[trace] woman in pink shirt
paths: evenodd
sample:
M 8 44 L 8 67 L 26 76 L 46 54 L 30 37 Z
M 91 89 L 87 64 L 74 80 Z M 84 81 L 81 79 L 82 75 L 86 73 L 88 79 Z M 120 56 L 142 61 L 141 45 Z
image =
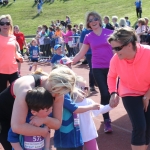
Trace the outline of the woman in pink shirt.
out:
M 16 50 L 19 45 L 16 41 L 16 39 L 14 35 L 13 34 L 13 27 L 12 20 L 10 15 L 3 15 L 1 16 L 0 17 L 0 42 L 1 40 L 0 49 L 0 92 L 1 92 L 6 89 L 7 86 L 7 82 L 8 80 L 10 84 L 11 83 L 19 77 L 18 74 L 18 66 L 16 60 L 17 59 L 21 61 L 22 63 L 23 59 L 22 58 Z
M 70 47 L 68 43 L 71 42 L 72 42 L 72 37 L 69 36 L 73 36 L 72 26 L 69 24 L 67 26 L 67 30 L 66 34 L 62 32 L 62 36 L 63 35 L 66 46 L 68 53 L 68 57 L 71 57 L 72 55 L 75 56 L 75 52 L 74 52 L 73 48 Z
M 108 41 L 116 53 L 111 60 L 110 65 L 108 76 L 108 83 L 109 91 L 111 94 L 110 102 L 110 106 L 113 107 L 117 105 L 119 101 L 119 96 L 122 98 L 124 106 L 128 114 L 132 124 L 133 129 L 132 132 L 132 137 L 131 144 L 132 150 L 147 150 L 150 139 L 150 107 L 149 103 L 150 97 L 150 77 L 149 73 L 150 63 L 150 47 L 145 45 L 137 44 L 137 36 L 133 28 L 125 27 L 124 28 L 120 28 L 115 31 L 108 39 Z M 115 82 L 119 79 L 119 82 Z
M 109 68 L 110 61 L 113 55 L 112 49 L 110 45 L 108 44 L 107 39 L 109 36 L 109 35 L 113 33 L 113 31 L 108 29 L 104 29 L 102 26 L 102 19 L 100 15 L 96 12 L 88 12 L 86 19 L 86 28 L 92 30 L 90 33 L 85 36 L 83 44 L 78 54 L 74 57 L 73 62 L 74 64 L 84 57 L 87 52 L 89 48 L 91 48 L 92 54 L 92 69 L 94 78 L 97 84 L 101 95 L 101 99 L 100 101 L 102 105 L 105 105 L 109 103 L 110 95 L 107 84 L 107 76 Z M 105 133 L 109 133 L 112 132 L 111 121 L 109 114 L 110 113 L 105 113 L 104 115 L 103 113 L 104 123 L 104 131 Z

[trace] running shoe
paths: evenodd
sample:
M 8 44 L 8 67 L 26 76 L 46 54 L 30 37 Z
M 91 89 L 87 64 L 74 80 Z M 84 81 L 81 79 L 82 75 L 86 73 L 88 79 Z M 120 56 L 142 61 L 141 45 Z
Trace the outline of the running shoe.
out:
M 32 69 L 32 65 L 30 65 L 29 70 L 30 72 Z
M 113 131 L 111 125 L 111 120 L 109 119 L 105 119 L 104 122 L 104 132 L 107 133 L 111 133 Z

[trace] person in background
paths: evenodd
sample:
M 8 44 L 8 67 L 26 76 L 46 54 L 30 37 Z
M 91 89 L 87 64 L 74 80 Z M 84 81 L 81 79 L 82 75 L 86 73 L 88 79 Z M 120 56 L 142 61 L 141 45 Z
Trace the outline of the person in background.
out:
M 125 18 L 120 18 L 119 23 L 119 27 L 123 27 L 127 26 L 127 24 Z
M 23 62 L 23 58 L 22 58 L 21 54 L 18 53 L 17 48 L 19 45 L 17 41 L 16 42 L 16 38 L 13 34 L 13 24 L 11 16 L 9 14 L 7 15 L 1 15 L 0 18 L 0 42 L 1 40 L 0 49 L 0 95 L 8 87 L 7 82 L 12 83 L 17 79 L 19 78 L 18 71 L 18 66 L 16 60 L 17 59 L 21 62 Z M 7 131 L 7 127 L 10 126 L 10 121 L 8 126 L 8 123 L 7 125 L 5 124 L 3 119 L 1 119 L 5 113 L 0 115 L 0 124 L 1 128 L 0 137 L 0 143 L 3 145 L 4 149 L 9 150 L 10 146 L 6 140 L 8 132 L 7 133 L 4 131 Z M 5 100 L 5 102 L 7 98 L 1 98 L 0 101 Z M 2 110 L 2 108 L 0 108 L 1 112 Z M 8 105 L 7 103 L 6 108 Z
M 75 52 L 73 51 L 72 44 L 72 37 L 70 36 L 73 36 L 72 27 L 70 24 L 68 24 L 66 30 L 67 28 L 67 32 L 66 33 L 62 32 L 62 34 L 64 38 L 64 42 L 65 42 L 68 53 L 68 57 L 70 57 L 75 56 Z
M 137 18 L 141 18 L 142 16 L 142 4 L 141 0 L 136 0 L 135 2 L 136 10 Z
M 93 75 L 92 66 L 92 59 L 91 61 L 92 57 L 92 52 L 90 47 L 89 49 L 85 55 L 86 59 L 88 63 L 89 69 L 89 84 L 90 90 L 91 92 L 95 91 L 95 86 L 94 88 L 95 84 L 95 80 Z M 80 50 L 83 44 L 84 40 L 84 39 L 86 35 L 87 34 L 88 34 L 92 31 L 91 28 L 86 29 L 85 27 L 81 33 L 80 38 L 79 48 Z
M 88 12 L 86 18 L 86 28 L 93 30 L 88 34 L 86 35 L 82 46 L 79 52 L 73 59 L 73 64 L 76 64 L 79 60 L 83 58 L 89 49 L 90 48 L 91 48 L 92 54 L 92 69 L 94 77 L 98 87 L 101 94 L 101 100 L 100 100 L 102 105 L 105 105 L 109 103 L 110 95 L 109 91 L 108 90 L 107 80 L 107 76 L 109 68 L 109 64 L 111 59 L 113 55 L 112 49 L 110 45 L 108 44 L 107 39 L 109 35 L 114 31 L 111 30 L 102 28 L 102 19 L 100 15 L 96 12 L 92 11 L 93 12 Z M 105 113 L 104 115 L 103 113 L 104 125 L 104 132 L 106 133 L 110 133 L 112 132 L 111 121 L 109 114 L 110 113 Z
M 117 53 L 113 57 L 110 62 L 110 66 L 107 80 L 108 84 L 109 91 L 111 95 L 110 100 L 110 106 L 113 107 L 117 105 L 119 101 L 119 96 L 122 98 L 123 104 L 129 116 L 132 125 L 131 146 L 132 150 L 149 150 L 148 146 L 150 141 L 150 78 L 149 74 L 150 58 L 150 46 L 144 45 L 137 43 L 137 37 L 134 29 L 129 27 L 123 27 L 115 31 L 108 39 L 108 41 L 112 47 L 112 49 Z M 117 85 L 116 83 L 119 76 L 119 81 Z
M 119 26 L 118 22 L 117 24 L 118 18 L 117 16 L 112 16 L 112 20 L 114 29 L 118 28 Z
M 110 20 L 109 16 L 105 16 L 104 18 L 105 28 L 110 30 L 114 30 L 114 28 L 110 22 L 108 21 Z
M 137 42 L 139 43 L 142 42 L 140 43 L 145 42 L 143 38 L 146 37 L 142 35 L 144 35 L 145 32 L 146 34 L 146 22 L 144 18 L 140 18 L 140 20 L 139 18 L 137 24 L 138 22 L 138 28 L 136 30 L 137 38 Z M 142 38 L 142 36 L 143 36 L 143 37 Z
M 127 15 L 125 18 L 127 26 L 129 26 L 130 28 L 131 24 L 129 20 L 129 17 Z
M 67 24 L 68 26 L 71 22 L 70 17 L 68 16 L 66 16 L 66 22 L 65 20 L 66 26 L 67 28 Z
M 1 40 L 0 49 L 0 92 L 1 92 L 6 89 L 7 85 L 7 81 L 9 81 L 9 83 L 11 83 L 19 77 L 18 70 L 18 66 L 16 60 L 17 59 L 21 62 L 23 62 L 23 58 L 22 58 L 21 54 L 19 54 L 17 50 L 20 49 L 18 42 L 17 43 L 16 38 L 13 34 L 13 26 L 12 19 L 10 15 L 1 15 L 0 18 L 0 42 Z M 5 50 L 4 48 L 5 46 Z
M 36 87 L 27 92 L 25 100 L 27 104 L 29 110 L 27 115 L 26 122 L 28 123 L 30 122 L 30 118 L 34 116 L 38 117 L 42 119 L 48 117 L 52 111 L 52 107 L 54 99 L 48 90 L 46 90 L 42 87 Z M 32 146 L 32 150 L 37 150 L 36 146 L 39 149 L 49 150 L 50 148 L 50 133 L 48 132 L 46 137 L 45 138 L 41 136 L 32 136 L 20 135 L 13 132 L 11 128 L 8 133 L 8 140 L 11 144 L 13 149 L 16 150 L 30 149 L 31 144 Z M 40 127 L 47 128 L 44 124 Z
M 51 63 L 52 67 L 57 64 L 59 64 L 61 58 L 63 57 L 62 52 L 61 45 L 60 44 L 56 44 L 54 47 L 55 54 L 54 55 L 51 60 Z
M 39 1 L 37 4 L 37 10 L 39 16 L 41 12 L 41 5 Z
M 75 52 L 75 56 L 79 51 L 79 37 L 80 37 L 78 33 L 77 32 L 76 28 L 74 28 L 72 29 L 73 33 L 73 51 Z
M 54 37 L 55 33 L 52 27 L 49 27 L 49 35 L 48 35 L 50 39 L 50 51 L 52 48 L 52 57 L 54 54 L 54 50 L 55 42 L 55 38 Z
M 20 32 L 19 27 L 20 26 L 16 25 L 14 27 L 14 34 L 16 37 L 17 42 L 18 42 L 20 47 L 21 55 L 24 56 L 24 50 L 23 52 L 24 46 L 25 46 L 27 53 L 28 51 L 28 47 L 26 42 L 25 37 L 23 32 Z M 19 60 L 17 60 L 18 64 L 18 72 L 20 75 L 21 67 L 21 62 L 20 64 Z
M 33 38 L 31 42 L 31 47 L 29 48 L 30 58 L 31 62 L 34 62 L 32 63 L 34 64 L 30 65 L 29 70 L 30 72 L 32 69 L 34 65 L 34 72 L 37 68 L 37 66 L 38 58 L 40 53 L 39 48 L 37 44 L 37 42 L 35 38 Z
M 80 35 L 82 31 L 84 28 L 84 27 L 83 23 L 80 23 L 79 25 L 79 29 L 78 34 Z
M 59 63 L 63 65 L 65 65 L 71 69 L 72 69 L 71 63 L 73 62 L 69 57 L 65 56 L 66 57 L 61 58 Z

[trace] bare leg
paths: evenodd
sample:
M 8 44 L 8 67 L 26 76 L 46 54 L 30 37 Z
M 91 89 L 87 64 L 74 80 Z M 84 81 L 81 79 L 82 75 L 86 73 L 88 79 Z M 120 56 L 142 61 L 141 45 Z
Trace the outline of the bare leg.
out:
M 147 145 L 138 146 L 132 145 L 131 144 L 132 150 L 147 150 L 145 149 L 146 147 L 145 146 Z

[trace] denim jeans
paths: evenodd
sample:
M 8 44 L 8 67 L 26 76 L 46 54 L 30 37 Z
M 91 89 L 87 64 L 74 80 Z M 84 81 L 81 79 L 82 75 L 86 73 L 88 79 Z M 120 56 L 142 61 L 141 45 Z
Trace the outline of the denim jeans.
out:
M 104 105 L 109 104 L 110 96 L 110 94 L 108 90 L 107 80 L 107 76 L 109 68 L 93 68 L 93 73 L 95 80 L 96 84 L 97 83 L 99 90 L 101 94 L 101 104 Z M 104 121 L 106 119 L 110 119 L 109 117 L 109 113 L 107 113 L 103 114 Z
M 86 57 L 87 63 L 88 61 L 89 69 L 90 69 L 89 72 L 89 85 L 90 87 L 94 87 L 95 81 L 93 74 L 92 67 L 92 61 L 91 63 L 92 54 L 87 54 Z

